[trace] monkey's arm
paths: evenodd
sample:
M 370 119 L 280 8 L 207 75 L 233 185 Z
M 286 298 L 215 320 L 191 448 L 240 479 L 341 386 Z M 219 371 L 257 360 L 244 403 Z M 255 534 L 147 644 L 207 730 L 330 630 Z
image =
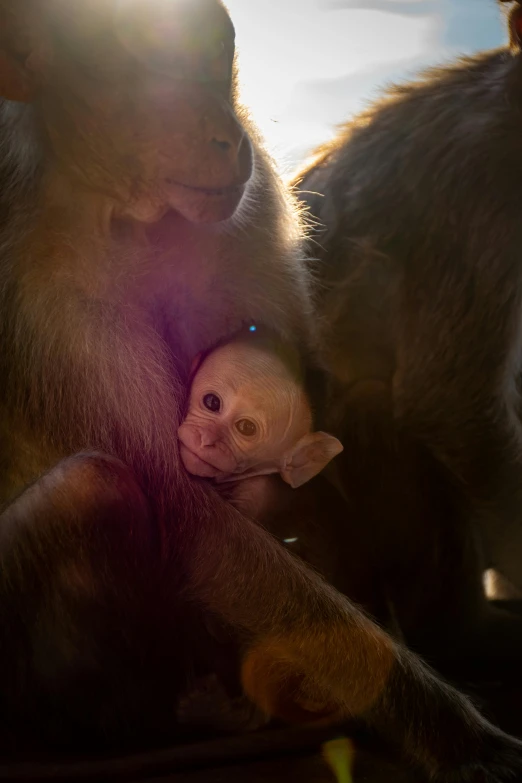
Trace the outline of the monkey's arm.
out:
M 444 766 L 462 768 L 462 748 L 441 727 L 455 722 L 468 738 L 464 742 L 470 771 L 483 755 L 491 752 L 491 727 L 480 718 L 465 698 L 436 678 L 416 657 L 394 642 L 341 595 L 287 552 L 266 532 L 228 507 L 219 522 L 205 500 L 207 488 L 195 486 L 194 493 L 200 498 L 197 536 L 191 539 L 191 556 L 187 563 L 191 591 L 196 598 L 238 628 L 243 628 L 253 643 L 244 663 L 243 680 L 247 692 L 266 712 L 303 721 L 316 719 L 319 715 L 299 706 L 311 702 L 321 704 L 327 715 L 357 717 L 387 737 L 407 737 L 402 749 L 418 764 L 429 767 L 432 774 L 443 774 L 438 759 L 445 759 Z M 477 731 L 477 719 L 483 727 Z

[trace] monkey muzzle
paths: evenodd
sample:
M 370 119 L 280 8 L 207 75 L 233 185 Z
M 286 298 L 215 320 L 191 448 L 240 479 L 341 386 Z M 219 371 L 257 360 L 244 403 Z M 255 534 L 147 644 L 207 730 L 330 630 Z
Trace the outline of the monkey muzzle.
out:
M 188 472 L 197 476 L 209 478 L 215 478 L 219 476 L 233 474 L 239 467 L 235 457 L 225 443 L 212 439 L 208 443 L 203 433 L 197 426 L 184 421 L 177 432 L 180 443 L 180 452 L 183 463 Z

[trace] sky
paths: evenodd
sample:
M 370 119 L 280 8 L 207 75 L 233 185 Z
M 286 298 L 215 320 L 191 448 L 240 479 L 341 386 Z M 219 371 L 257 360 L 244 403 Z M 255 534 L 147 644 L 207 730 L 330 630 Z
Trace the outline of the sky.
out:
M 318 144 L 332 137 L 336 127 L 362 108 L 388 83 L 409 77 L 424 67 L 449 61 L 456 56 L 502 45 L 506 39 L 505 23 L 495 0 L 225 0 L 235 24 L 243 101 L 249 106 L 270 150 L 286 174 Z

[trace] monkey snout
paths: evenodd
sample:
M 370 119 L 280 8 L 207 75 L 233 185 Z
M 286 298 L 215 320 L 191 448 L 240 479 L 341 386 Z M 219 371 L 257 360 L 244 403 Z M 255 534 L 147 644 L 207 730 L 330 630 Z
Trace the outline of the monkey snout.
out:
M 237 466 L 237 461 L 233 453 L 227 444 L 218 436 L 214 437 L 207 433 L 201 433 L 200 448 L 196 450 L 200 458 L 217 468 L 222 472 L 227 473 L 231 473 L 235 471 Z
M 199 426 L 196 424 L 184 421 L 181 425 L 178 431 L 178 437 L 183 444 L 188 448 L 195 451 L 205 448 L 212 448 L 219 440 L 220 435 L 217 428 L 211 425 Z
M 207 448 L 215 448 L 220 440 L 220 433 L 218 429 L 213 427 L 205 427 L 198 430 L 199 439 L 201 447 Z
M 165 92 L 155 96 L 153 102 L 162 117 L 162 127 L 176 127 L 177 131 L 173 140 L 169 134 L 160 135 L 158 141 L 160 145 L 163 164 L 161 169 L 159 186 L 168 205 L 191 222 L 200 223 L 214 223 L 229 219 L 240 205 L 247 185 L 252 175 L 254 160 L 252 144 L 231 106 L 218 94 L 206 87 L 176 82 L 165 88 Z
M 244 186 L 250 178 L 252 173 L 253 160 L 252 147 L 248 136 L 228 105 L 222 102 L 215 101 L 211 107 L 205 112 L 204 123 L 202 162 L 205 166 L 209 185 L 214 182 L 213 188 L 231 188 Z
M 253 163 L 253 154 L 250 140 L 234 117 L 227 117 L 225 108 L 223 122 L 206 120 L 204 132 L 191 131 L 187 135 L 185 155 L 183 161 L 176 160 L 171 171 L 162 180 L 167 193 L 174 195 L 180 187 L 215 199 L 230 197 L 241 198 L 244 188 L 252 175 Z
M 221 470 L 222 471 L 227 473 L 232 472 L 236 469 L 237 463 L 236 459 L 227 445 L 219 441 L 208 445 L 202 445 L 202 448 L 198 452 L 202 458 Z
M 234 471 L 237 466 L 237 460 L 229 447 L 223 440 L 223 433 L 219 427 L 211 425 L 199 426 L 195 424 L 184 422 L 178 430 L 178 437 L 183 445 L 206 462 L 220 470 L 228 473 Z

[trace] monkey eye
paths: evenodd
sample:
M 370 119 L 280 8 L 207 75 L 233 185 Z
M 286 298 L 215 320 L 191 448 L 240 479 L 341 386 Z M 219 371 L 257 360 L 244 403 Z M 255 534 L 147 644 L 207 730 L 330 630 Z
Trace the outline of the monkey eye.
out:
M 236 428 L 242 435 L 247 437 L 251 437 L 256 434 L 257 430 L 255 423 L 250 420 L 246 419 L 242 419 L 235 423 Z
M 221 408 L 221 402 L 219 398 L 216 394 L 211 393 L 203 396 L 203 404 L 205 408 L 212 412 L 219 412 Z

